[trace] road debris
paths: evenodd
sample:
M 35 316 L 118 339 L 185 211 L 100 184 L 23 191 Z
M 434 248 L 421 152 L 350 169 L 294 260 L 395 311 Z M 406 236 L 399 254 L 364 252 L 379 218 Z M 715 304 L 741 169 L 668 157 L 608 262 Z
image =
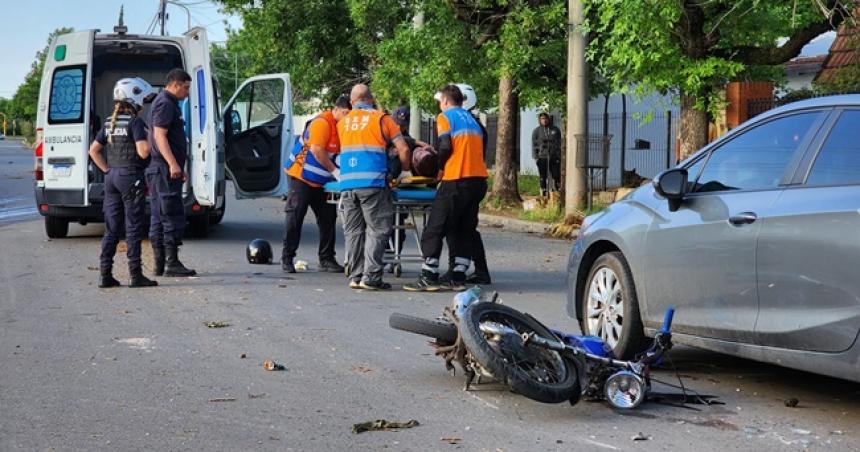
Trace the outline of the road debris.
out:
M 800 401 L 796 398 L 792 397 L 793 398 L 785 399 L 783 404 L 787 407 L 794 408 L 798 406 L 799 402 Z
M 87 270 L 92 271 L 97 271 L 100 269 L 96 266 L 86 266 Z
M 355 365 L 352 365 L 352 369 L 350 369 L 354 372 L 363 373 L 373 372 L 373 369 L 364 364 L 359 364 Z
M 441 437 L 440 440 L 449 444 L 454 445 L 455 445 L 460 443 L 462 439 L 458 437 Z
M 222 328 L 227 327 L 231 325 L 228 321 L 204 321 L 203 323 L 206 327 L 211 328 Z
M 307 261 L 301 260 L 297 260 L 294 266 L 297 271 L 307 271 L 308 267 L 308 265 Z
M 240 359 L 244 359 L 247 358 L 247 354 L 246 353 L 242 353 L 240 356 Z
M 395 431 L 399 429 L 411 428 L 420 425 L 418 421 L 413 419 L 405 422 L 395 421 L 388 421 L 383 419 L 353 424 L 352 433 L 357 434 L 369 431 Z
M 261 393 L 257 394 L 248 394 L 248 398 L 251 399 L 257 399 L 265 397 L 268 394 L 264 393 Z
M 645 435 L 641 432 L 639 432 L 638 435 L 635 435 L 630 438 L 634 441 L 646 441 L 651 439 L 651 437 Z
M 210 397 L 209 402 L 231 402 L 236 401 L 236 398 L 231 398 L 227 397 L 229 398 L 211 398 Z
M 263 362 L 263 368 L 268 371 L 279 371 L 286 370 L 285 366 L 284 366 L 273 361 L 268 359 Z

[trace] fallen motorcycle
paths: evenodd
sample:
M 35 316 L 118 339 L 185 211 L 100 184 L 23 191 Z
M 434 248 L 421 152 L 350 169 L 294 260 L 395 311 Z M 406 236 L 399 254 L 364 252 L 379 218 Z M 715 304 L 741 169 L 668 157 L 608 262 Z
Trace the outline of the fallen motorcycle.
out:
M 583 398 L 604 400 L 617 409 L 633 409 L 648 398 L 651 391 L 651 367 L 659 364 L 665 354 L 672 346 L 670 329 L 674 312 L 673 308 L 667 309 L 662 326 L 658 331 L 650 348 L 631 361 L 615 359 L 610 349 L 600 337 L 569 334 L 548 328 L 532 316 L 500 303 L 495 292 L 485 301 L 477 286 L 456 295 L 452 306 L 444 308 L 442 318 L 428 319 L 395 313 L 390 316 L 389 323 L 392 328 L 433 338 L 437 356 L 444 357 L 447 370 L 454 371 L 456 362 L 466 375 L 465 390 L 469 390 L 473 382 L 480 383 L 483 377 L 503 383 L 515 392 L 537 401 L 548 403 L 559 403 L 565 401 L 575 404 Z

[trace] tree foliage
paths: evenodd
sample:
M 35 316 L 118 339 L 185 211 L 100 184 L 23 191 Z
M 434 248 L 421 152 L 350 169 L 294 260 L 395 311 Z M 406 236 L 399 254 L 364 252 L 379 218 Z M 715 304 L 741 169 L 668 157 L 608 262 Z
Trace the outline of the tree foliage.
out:
M 641 0 L 636 2 L 621 0 L 586 0 L 587 28 L 592 37 L 587 56 L 616 91 L 633 91 L 642 95 L 654 91 L 679 94 L 682 99 L 682 140 L 688 149 L 697 150 L 706 134 L 707 118 L 705 113 L 717 98 L 720 87 L 730 80 L 750 78 L 764 74 L 799 54 L 803 46 L 820 34 L 836 27 L 849 15 L 853 2 L 840 0 Z
M 31 122 L 35 121 L 39 94 L 42 76 L 44 68 L 45 60 L 49 50 L 50 43 L 56 36 L 72 32 L 73 28 L 58 28 L 49 34 L 47 42 L 44 48 L 36 53 L 33 63 L 23 82 L 17 89 L 12 99 L 8 100 L 3 110 L 10 118 L 22 119 Z

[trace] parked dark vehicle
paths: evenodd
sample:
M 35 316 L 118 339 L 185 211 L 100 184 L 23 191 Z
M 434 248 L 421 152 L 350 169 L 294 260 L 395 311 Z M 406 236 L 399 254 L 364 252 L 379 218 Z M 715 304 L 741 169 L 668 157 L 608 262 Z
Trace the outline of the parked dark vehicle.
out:
M 586 218 L 569 258 L 567 312 L 579 321 L 584 334 L 600 335 L 620 358 L 628 358 L 645 347 L 660 325 L 662 314 L 670 304 L 677 308 L 673 331 L 674 342 L 860 382 L 860 232 L 860 94 L 817 98 L 793 103 L 759 115 L 708 146 L 602 212 Z

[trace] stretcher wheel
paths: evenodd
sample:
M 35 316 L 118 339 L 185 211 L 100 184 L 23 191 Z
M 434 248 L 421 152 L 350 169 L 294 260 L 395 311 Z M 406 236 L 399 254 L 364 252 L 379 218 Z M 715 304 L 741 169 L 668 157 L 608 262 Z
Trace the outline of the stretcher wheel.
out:
M 402 267 L 400 263 L 394 265 L 393 272 L 394 276 L 398 278 L 402 276 Z

